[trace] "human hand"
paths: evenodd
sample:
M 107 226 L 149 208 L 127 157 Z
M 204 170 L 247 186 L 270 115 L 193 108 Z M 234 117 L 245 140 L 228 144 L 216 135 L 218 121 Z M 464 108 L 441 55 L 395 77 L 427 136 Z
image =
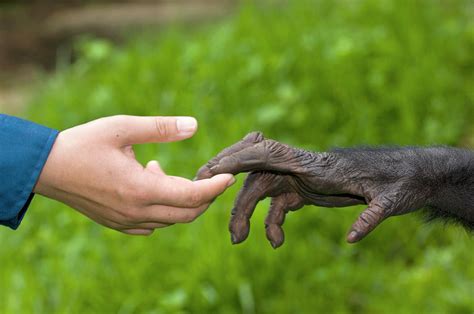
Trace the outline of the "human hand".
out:
M 272 198 L 268 215 L 265 221 L 267 238 L 275 249 L 285 241 L 282 226 L 287 212 L 299 209 L 304 205 L 314 205 L 328 207 L 341 207 L 359 204 L 368 204 L 367 209 L 362 212 L 348 233 L 347 241 L 351 243 L 361 240 L 386 218 L 411 212 L 426 205 L 433 191 L 431 182 L 423 182 L 425 176 L 419 164 L 420 159 L 415 150 L 379 149 L 351 149 L 317 153 L 294 148 L 270 139 L 265 139 L 261 133 L 255 132 L 249 134 L 241 141 L 225 149 L 198 171 L 197 179 L 204 179 L 223 173 L 231 173 L 250 172 L 235 202 L 229 226 L 232 243 L 240 243 L 246 239 L 249 232 L 251 216 L 258 202 L 267 197 Z
M 157 161 L 151 161 L 144 167 L 135 160 L 132 144 L 179 141 L 191 137 L 197 129 L 197 121 L 192 117 L 153 117 L 113 116 L 97 120 L 65 130 L 59 134 L 36 185 L 34 192 L 64 203 L 77 210 L 93 220 L 105 226 L 128 234 L 149 235 L 157 228 L 165 227 L 175 223 L 185 223 L 193 221 L 209 206 L 210 202 L 235 181 L 231 174 L 222 174 L 209 179 L 195 182 L 179 177 L 165 175 Z

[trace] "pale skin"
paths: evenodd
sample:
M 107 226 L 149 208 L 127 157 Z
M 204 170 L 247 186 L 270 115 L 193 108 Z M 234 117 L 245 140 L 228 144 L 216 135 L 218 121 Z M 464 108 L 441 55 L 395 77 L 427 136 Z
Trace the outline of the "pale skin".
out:
M 185 178 L 167 175 L 161 168 L 157 161 L 150 161 L 144 168 L 136 159 L 131 145 L 149 143 L 163 143 L 183 140 L 193 136 L 197 129 L 197 121 L 190 117 L 154 117 L 114 116 L 100 119 L 62 131 L 57 138 L 33 192 L 68 205 L 101 225 L 132 235 L 151 235 L 155 229 L 169 226 L 176 223 L 185 223 L 192 222 L 204 212 L 213 200 L 236 181 L 232 174 L 220 174 L 208 179 L 193 182 Z

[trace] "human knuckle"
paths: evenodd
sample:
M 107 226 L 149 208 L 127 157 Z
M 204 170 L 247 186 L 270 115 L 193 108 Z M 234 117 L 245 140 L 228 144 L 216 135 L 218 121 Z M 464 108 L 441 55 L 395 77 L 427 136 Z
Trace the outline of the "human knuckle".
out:
M 112 115 L 114 116 L 110 117 L 116 121 L 123 121 L 127 119 L 129 117 L 126 115 L 122 114 L 118 114 L 116 115 Z
M 171 131 L 169 125 L 165 119 L 161 118 L 156 118 L 155 123 L 156 128 L 157 132 L 160 137 L 166 137 L 170 135 L 171 133 Z
M 143 215 L 141 210 L 137 208 L 124 206 L 120 211 L 120 218 L 121 222 L 128 225 L 132 224 L 132 225 L 137 223 L 143 220 Z
M 143 204 L 148 202 L 150 198 L 150 196 L 148 192 L 144 189 L 139 187 L 134 187 L 130 189 L 129 199 L 132 204 Z
M 119 126 L 124 124 L 127 122 L 128 118 L 126 115 L 114 115 L 107 118 L 103 118 L 108 120 L 108 122 L 115 126 Z
M 107 118 L 106 117 L 108 124 L 110 130 L 125 130 L 127 125 L 129 122 L 129 117 L 125 115 L 117 115 Z
M 146 188 L 141 184 L 129 178 L 125 178 L 120 184 L 117 184 L 116 191 L 118 198 L 121 202 L 125 204 L 132 205 L 141 204 L 147 201 L 149 197 L 149 194 Z
M 123 203 L 129 199 L 130 190 L 128 185 L 124 184 L 116 184 L 114 189 L 115 199 L 119 201 L 121 203 Z

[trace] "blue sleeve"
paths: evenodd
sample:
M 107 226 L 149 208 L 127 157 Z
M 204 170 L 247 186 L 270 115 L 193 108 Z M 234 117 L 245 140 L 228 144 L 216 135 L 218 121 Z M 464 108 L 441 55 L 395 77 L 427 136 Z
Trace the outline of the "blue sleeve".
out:
M 58 131 L 47 128 L 31 122 L 7 115 L 0 114 L 0 215 L 0 224 L 16 229 L 19 225 L 34 195 L 32 192 L 49 154 L 58 133 Z

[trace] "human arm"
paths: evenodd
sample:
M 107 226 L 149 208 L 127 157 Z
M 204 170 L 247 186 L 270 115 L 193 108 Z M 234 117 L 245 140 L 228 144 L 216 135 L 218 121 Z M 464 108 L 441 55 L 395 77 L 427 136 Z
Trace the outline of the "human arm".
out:
M 470 150 L 444 147 L 359 148 L 351 149 L 339 149 L 329 152 L 311 152 L 291 147 L 273 140 L 265 139 L 262 134 L 254 132 L 248 135 L 241 141 L 226 149 L 199 170 L 197 178 L 207 178 L 220 173 L 227 172 L 235 174 L 242 172 L 251 172 L 237 198 L 234 207 L 229 227 L 233 243 L 241 243 L 248 235 L 251 215 L 258 201 L 267 197 L 273 197 L 266 223 L 266 235 L 274 248 L 283 244 L 284 236 L 281 226 L 288 210 L 296 210 L 305 205 L 313 205 L 329 207 L 340 207 L 361 204 L 368 205 L 350 229 L 347 238 L 348 242 L 357 242 L 363 238 L 385 219 L 391 216 L 404 214 L 425 208 L 430 218 L 440 218 L 461 223 L 469 229 L 474 229 L 474 152 Z
M 40 175 L 31 187 L 33 192 L 64 203 L 77 210 L 98 223 L 128 234 L 150 235 L 155 228 L 165 227 L 175 223 L 191 222 L 203 212 L 214 198 L 225 190 L 233 181 L 232 175 L 225 174 L 200 182 L 193 182 L 184 178 L 166 175 L 156 161 L 151 161 L 144 167 L 135 159 L 132 144 L 178 141 L 191 137 L 197 129 L 197 124 L 194 118 L 184 117 L 150 117 L 114 116 L 100 119 L 60 132 L 50 150 Z M 15 167 L 23 167 L 20 163 Z

